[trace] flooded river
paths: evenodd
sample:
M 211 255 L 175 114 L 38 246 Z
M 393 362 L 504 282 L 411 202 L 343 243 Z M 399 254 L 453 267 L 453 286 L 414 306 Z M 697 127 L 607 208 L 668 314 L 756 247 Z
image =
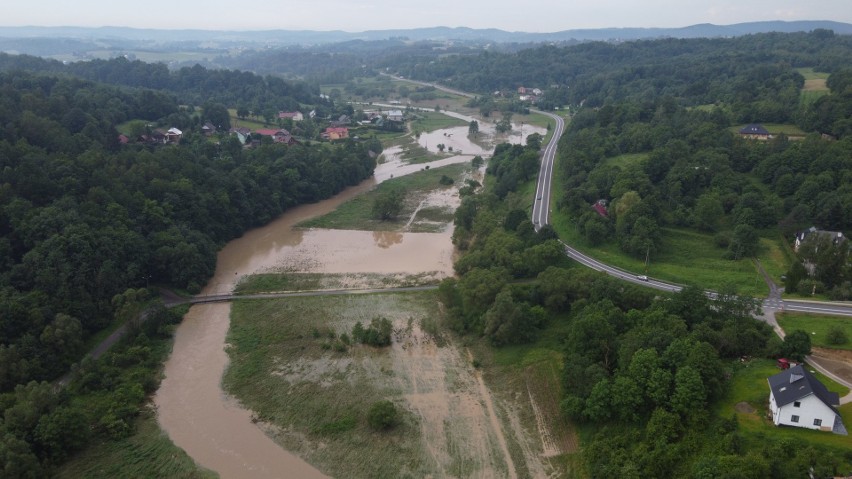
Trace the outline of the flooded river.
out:
M 229 324 L 230 304 L 193 305 L 177 330 L 173 352 L 165 366 L 165 377 L 154 399 L 160 424 L 175 444 L 183 449 L 199 464 L 217 472 L 224 478 L 323 477 L 321 473 L 296 456 L 280 448 L 251 419 L 251 414 L 221 390 L 221 379 L 229 361 L 224 346 Z M 400 273 L 411 274 L 434 272 L 440 277 L 452 274 L 452 247 L 449 230 L 442 233 L 410 233 L 295 229 L 294 225 L 308 218 L 328 213 L 344 202 L 372 188 L 378 180 L 402 175 L 410 169 L 392 160 L 378 167 L 374 177 L 328 200 L 292 209 L 267 226 L 253 230 L 228 244 L 218 255 L 216 273 L 202 293 L 209 294 L 231 291 L 241 276 L 260 272 L 280 270 L 331 273 Z M 449 162 L 469 161 L 468 157 L 458 157 Z M 425 165 L 418 165 L 413 171 L 421 170 Z
M 301 478 L 324 477 L 317 469 L 273 442 L 251 418 L 251 413 L 221 389 L 221 380 L 228 363 L 225 342 L 230 320 L 230 304 L 193 305 L 176 332 L 173 351 L 165 366 L 165 378 L 154 398 L 159 424 L 177 446 L 182 448 L 200 465 L 217 472 L 222 478 Z M 451 229 L 438 233 L 373 232 L 314 229 L 304 230 L 294 228 L 300 221 L 330 212 L 341 204 L 373 187 L 379 182 L 423 169 L 427 164 L 403 165 L 392 150 L 385 154 L 385 162 L 377 167 L 374 177 L 325 201 L 292 209 L 268 225 L 251 231 L 230 243 L 218 253 L 216 272 L 202 293 L 207 294 L 230 292 L 242 276 L 269 271 L 297 271 L 327 273 L 433 274 L 437 278 L 452 275 L 452 256 Z M 428 164 L 431 168 L 471 160 L 471 155 L 459 155 Z M 467 154 L 485 154 L 485 150 L 469 142 L 456 144 Z M 461 133 L 445 130 L 433 134 L 441 138 L 464 137 L 467 131 Z M 533 128 L 527 125 L 524 134 L 534 133 Z

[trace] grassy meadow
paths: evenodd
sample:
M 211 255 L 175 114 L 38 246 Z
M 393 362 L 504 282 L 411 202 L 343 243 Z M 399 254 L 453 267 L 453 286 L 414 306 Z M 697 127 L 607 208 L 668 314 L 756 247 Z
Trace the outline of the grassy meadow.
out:
M 811 342 L 812 346 L 834 349 L 839 349 L 852 350 L 852 318 L 788 312 L 776 313 L 776 318 L 780 326 L 787 332 L 795 330 L 803 330 L 811 336 Z M 844 331 L 849 339 L 845 344 L 836 345 L 828 343 L 827 334 L 832 327 L 838 327 Z
M 471 173 L 472 168 L 469 163 L 465 163 L 424 170 L 419 172 L 387 180 L 368 192 L 342 205 L 331 213 L 311 219 L 299 224 L 300 227 L 310 228 L 353 229 L 372 231 L 396 231 L 406 226 L 422 200 L 435 191 L 449 189 L 456 190 L 464 185 L 464 178 Z M 410 224 L 408 231 L 417 232 L 435 232 L 443 229 L 453 218 L 453 208 L 422 208 Z M 406 197 L 402 211 L 394 221 L 383 221 L 374 218 L 372 210 L 376 198 L 390 188 L 400 188 L 406 192 Z M 438 182 L 444 175 L 454 180 L 452 185 L 443 185 Z
M 739 293 L 765 297 L 769 289 L 750 258 L 733 261 L 721 258 L 725 250 L 716 246 L 713 236 L 685 229 L 673 228 L 662 228 L 663 242 L 659 252 L 650 256 L 649 264 L 646 272 L 643 258 L 632 257 L 623 252 L 614 241 L 595 247 L 589 246 L 569 220 L 564 215 L 554 214 L 553 219 L 554 226 L 561 238 L 569 244 L 601 261 L 637 274 L 646 274 L 652 277 L 681 284 L 696 284 L 709 289 L 718 289 L 727 284 L 735 285 Z M 786 271 L 785 256 L 779 252 L 781 248 L 776 241 L 764 238 L 762 241 L 763 247 L 759 257 L 766 270 L 774 276 L 782 271 Z

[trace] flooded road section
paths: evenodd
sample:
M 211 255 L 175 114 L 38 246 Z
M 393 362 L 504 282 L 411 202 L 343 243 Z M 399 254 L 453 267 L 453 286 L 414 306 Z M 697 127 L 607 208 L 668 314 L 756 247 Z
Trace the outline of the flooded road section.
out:
M 545 128 L 524 124 L 512 124 L 512 131 L 504 134 L 497 134 L 494 123 L 480 121 L 479 132 L 474 143 L 468 133 L 468 126 L 453 127 L 429 132 L 422 133 L 418 139 L 419 145 L 432 152 L 439 152 L 437 144 L 443 144 L 448 152 L 469 155 L 481 155 L 490 154 L 497 143 L 522 144 L 529 135 L 536 133 L 544 136 L 548 133 Z M 450 115 L 468 118 L 462 115 Z M 444 113 L 449 115 L 448 111 Z
M 251 414 L 221 390 L 221 380 L 229 359 L 224 347 L 229 324 L 230 304 L 194 305 L 176 331 L 173 353 L 165 364 L 165 377 L 154 399 L 161 428 L 200 465 L 215 471 L 223 478 L 301 478 L 324 477 L 320 472 L 298 457 L 276 445 L 251 418 Z M 379 179 L 400 176 L 403 167 L 392 162 L 378 166 L 374 177 L 328 200 L 292 209 L 267 226 L 253 230 L 228 244 L 218 255 L 216 273 L 202 293 L 211 294 L 231 291 L 241 276 L 267 271 L 302 271 L 336 273 L 412 273 L 437 272 L 439 277 L 452 274 L 452 245 L 449 231 L 442 233 L 412 233 L 293 229 L 294 225 L 308 218 L 329 212 L 344 202 L 374 186 Z M 416 172 L 426 165 L 417 165 Z

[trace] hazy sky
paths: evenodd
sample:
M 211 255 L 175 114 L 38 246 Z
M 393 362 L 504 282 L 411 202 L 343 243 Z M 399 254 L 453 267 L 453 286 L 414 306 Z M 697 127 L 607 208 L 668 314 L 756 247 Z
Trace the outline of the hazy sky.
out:
M 497 28 L 510 31 L 549 32 L 580 28 L 629 27 L 679 27 L 702 23 L 726 24 L 770 20 L 833 20 L 852 23 L 852 0 L 538 0 L 516 1 L 494 0 L 151 0 L 137 1 L 115 0 L 43 0 L 34 5 L 24 1 L 4 1 L 0 22 L 1 26 L 125 26 L 141 28 L 243 30 L 277 29 L 340 30 L 355 32 L 366 30 L 441 26 L 483 28 Z

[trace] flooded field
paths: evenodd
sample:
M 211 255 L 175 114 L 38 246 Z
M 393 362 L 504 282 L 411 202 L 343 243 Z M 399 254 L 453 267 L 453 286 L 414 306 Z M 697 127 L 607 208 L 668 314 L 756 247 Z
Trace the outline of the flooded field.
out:
M 310 451 L 297 450 L 296 443 L 281 439 L 282 431 L 270 425 L 257 424 L 251 413 L 222 391 L 221 380 L 229 362 L 225 344 L 231 316 L 231 304 L 193 306 L 176 332 L 174 350 L 165 367 L 165 377 L 155 397 L 159 423 L 173 441 L 201 465 L 217 472 L 223 477 L 324 477 L 319 471 L 299 457 L 311 457 Z M 293 228 L 298 223 L 315 216 L 322 215 L 389 178 L 421 170 L 426 164 L 406 165 L 389 151 L 372 178 L 326 201 L 294 208 L 269 224 L 227 244 L 218 255 L 216 272 L 202 294 L 229 293 L 243 276 L 267 272 L 295 272 L 341 274 L 425 275 L 433 280 L 452 275 L 451 227 L 439 233 L 410 233 L 402 231 L 361 231 Z M 395 390 L 400 391 L 407 410 L 416 415 L 422 437 L 418 442 L 426 447 L 431 457 L 423 467 L 440 476 L 516 477 L 516 464 L 501 426 L 500 409 L 495 407 L 480 374 L 470 366 L 469 354 L 455 347 L 438 348 L 418 326 L 402 323 L 402 315 L 395 320 L 396 337 L 387 367 L 393 373 Z M 423 205 L 456 207 L 458 196 L 444 192 L 423 200 Z M 428 164 L 431 168 L 471 160 L 471 155 L 458 155 Z M 524 454 L 526 467 L 535 474 L 543 470 L 535 454 Z M 515 426 L 513 444 L 522 443 L 525 451 L 536 450 Z M 464 152 L 487 152 L 465 143 L 457 143 Z M 292 377 L 291 365 L 281 365 L 280 377 Z M 457 134 L 446 130 L 433 133 L 447 139 Z M 300 454 L 285 451 L 270 435 Z M 533 133 L 533 127 L 525 127 L 526 134 Z M 365 368 L 377 367 L 367 360 Z

